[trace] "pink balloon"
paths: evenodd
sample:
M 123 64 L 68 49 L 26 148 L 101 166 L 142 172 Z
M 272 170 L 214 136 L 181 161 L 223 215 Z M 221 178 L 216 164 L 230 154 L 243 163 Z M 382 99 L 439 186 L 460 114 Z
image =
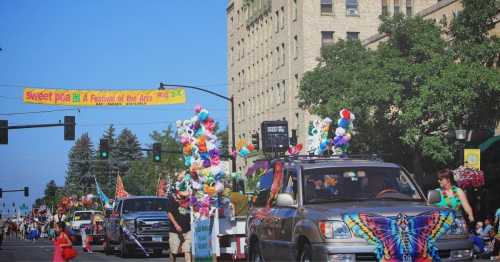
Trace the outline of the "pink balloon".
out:
M 198 104 L 195 106 L 195 112 L 198 113 L 202 110 L 202 106 Z

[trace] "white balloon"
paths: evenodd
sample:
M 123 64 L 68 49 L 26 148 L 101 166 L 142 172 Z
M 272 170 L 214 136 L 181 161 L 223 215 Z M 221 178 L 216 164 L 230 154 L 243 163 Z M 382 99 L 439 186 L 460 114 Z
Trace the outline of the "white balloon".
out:
M 346 131 L 344 128 L 340 127 L 338 127 L 335 132 L 335 133 L 337 136 L 341 136 L 345 135 Z

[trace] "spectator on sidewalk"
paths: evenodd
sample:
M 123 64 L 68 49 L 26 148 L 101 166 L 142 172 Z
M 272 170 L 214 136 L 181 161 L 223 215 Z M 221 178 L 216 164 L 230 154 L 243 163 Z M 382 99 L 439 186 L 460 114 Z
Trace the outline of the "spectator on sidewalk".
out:
M 2 247 L 4 235 L 4 231 L 6 224 L 5 224 L 6 222 L 2 217 L 1 213 L 0 216 L 0 250 L 2 250 Z

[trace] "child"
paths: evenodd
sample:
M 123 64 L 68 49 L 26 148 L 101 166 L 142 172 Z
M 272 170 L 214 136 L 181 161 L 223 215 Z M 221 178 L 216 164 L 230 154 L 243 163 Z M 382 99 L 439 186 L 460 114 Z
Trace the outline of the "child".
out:
M 56 231 L 58 235 L 54 243 L 54 251 L 53 262 L 65 262 L 69 261 L 75 257 L 76 257 L 76 252 L 73 248 L 71 239 L 66 231 L 66 224 L 63 222 L 58 222 L 56 225 Z

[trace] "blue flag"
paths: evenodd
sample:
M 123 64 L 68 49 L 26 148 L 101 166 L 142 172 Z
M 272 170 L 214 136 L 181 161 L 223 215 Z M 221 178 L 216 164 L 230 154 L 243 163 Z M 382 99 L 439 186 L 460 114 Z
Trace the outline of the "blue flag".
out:
M 97 194 L 104 205 L 105 207 L 109 207 L 110 206 L 109 201 L 109 199 L 101 189 L 95 177 L 94 177 L 96 185 L 96 188 Z

